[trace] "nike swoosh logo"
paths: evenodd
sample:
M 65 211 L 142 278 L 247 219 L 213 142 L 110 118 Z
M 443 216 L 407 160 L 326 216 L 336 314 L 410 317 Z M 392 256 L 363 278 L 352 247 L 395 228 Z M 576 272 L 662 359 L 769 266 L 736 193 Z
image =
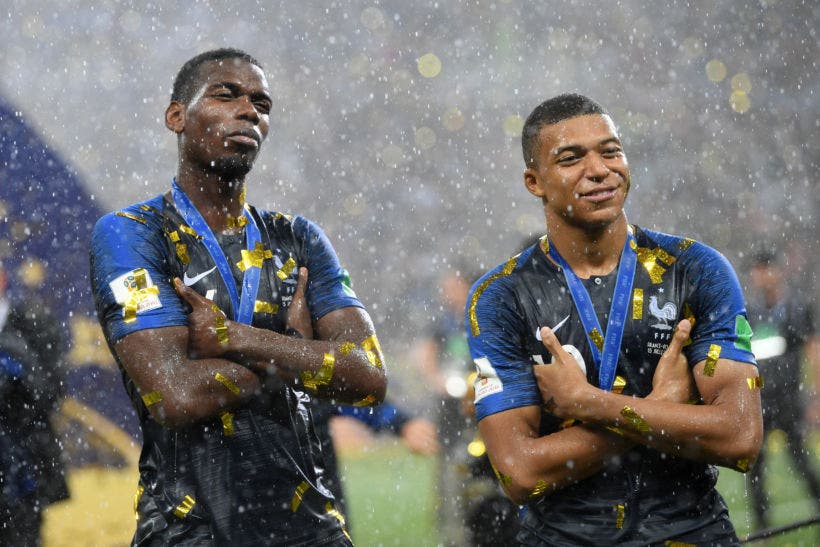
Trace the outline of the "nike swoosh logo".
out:
M 554 334 L 558 329 L 559 329 L 567 322 L 571 315 L 567 315 L 567 316 L 553 327 L 550 327 Z M 536 338 L 538 341 L 542 341 L 541 335 L 540 332 L 540 327 L 536 329 Z
M 189 286 L 193 285 L 208 275 L 216 269 L 216 266 L 215 266 L 209 270 L 197 275 L 193 277 L 188 277 L 187 272 L 184 273 L 183 280 L 184 285 Z

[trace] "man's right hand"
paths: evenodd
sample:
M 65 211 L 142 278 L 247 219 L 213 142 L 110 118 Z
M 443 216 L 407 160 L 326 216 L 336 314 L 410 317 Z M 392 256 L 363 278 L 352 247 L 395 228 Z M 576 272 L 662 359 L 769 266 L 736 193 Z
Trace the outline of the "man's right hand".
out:
M 691 331 L 691 322 L 685 319 L 678 323 L 670 343 L 658 362 L 653 379 L 653 391 L 645 398 L 670 402 L 683 403 L 689 402 L 697 396 L 697 390 L 686 358 L 682 351 L 684 345 L 688 339 Z
M 174 285 L 177 292 L 180 296 L 191 308 L 188 317 L 188 353 L 190 357 L 196 359 L 213 358 L 222 357 L 227 349 L 227 329 L 217 332 L 220 327 L 227 328 L 228 320 L 225 315 L 213 301 L 207 299 L 186 285 L 178 278 L 174 278 Z

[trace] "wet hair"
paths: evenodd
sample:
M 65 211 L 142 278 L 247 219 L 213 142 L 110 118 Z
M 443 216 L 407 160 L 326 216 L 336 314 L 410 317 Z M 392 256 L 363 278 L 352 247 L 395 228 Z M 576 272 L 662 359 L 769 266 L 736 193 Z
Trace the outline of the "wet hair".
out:
M 597 114 L 604 115 L 608 114 L 601 105 L 586 96 L 568 93 L 556 96 L 541 103 L 529 114 L 522 131 L 522 146 L 525 163 L 527 167 L 534 167 L 536 163 L 536 156 L 539 144 L 539 137 L 542 127 L 554 124 L 564 120 L 584 115 Z
M 197 90 L 201 77 L 200 70 L 205 63 L 230 59 L 238 59 L 252 64 L 262 69 L 262 65 L 251 55 L 241 50 L 233 48 L 222 48 L 204 52 L 188 60 L 179 71 L 174 81 L 171 97 L 171 101 L 187 104 L 193 97 Z

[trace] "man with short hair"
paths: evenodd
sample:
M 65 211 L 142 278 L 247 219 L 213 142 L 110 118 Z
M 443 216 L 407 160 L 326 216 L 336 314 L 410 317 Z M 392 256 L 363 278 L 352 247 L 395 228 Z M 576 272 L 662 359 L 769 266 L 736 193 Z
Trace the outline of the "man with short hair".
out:
M 307 403 L 312 395 L 366 407 L 382 401 L 387 387 L 382 355 L 370 318 L 348 284 L 335 252 L 321 229 L 306 218 L 259 210 L 245 203 L 245 180 L 268 133 L 272 101 L 264 71 L 256 59 L 236 49 L 218 49 L 193 57 L 179 71 L 165 115 L 165 125 L 178 136 L 178 170 L 169 192 L 102 217 L 94 229 L 91 248 L 92 282 L 99 318 L 141 422 L 144 442 L 136 503 L 137 523 L 133 544 L 248 545 L 350 545 L 344 521 L 324 483 L 322 458 Z M 291 314 L 301 315 L 303 304 L 309 308 L 310 333 L 291 325 Z
M 509 497 L 527 507 L 518 539 L 526 545 L 659 545 L 668 544 L 733 545 L 738 543 L 725 503 L 715 489 L 717 464 L 745 471 L 754 463 L 761 444 L 760 380 L 750 348 L 750 333 L 738 280 L 729 263 L 716 251 L 692 240 L 629 225 L 622 208 L 630 186 L 629 169 L 615 124 L 601 106 L 584 96 L 567 93 L 540 104 L 528 118 L 523 131 L 524 181 L 529 192 L 542 200 L 548 233 L 540 241 L 486 274 L 473 285 L 466 312 L 469 343 L 478 374 L 475 384 L 477 418 L 492 464 Z

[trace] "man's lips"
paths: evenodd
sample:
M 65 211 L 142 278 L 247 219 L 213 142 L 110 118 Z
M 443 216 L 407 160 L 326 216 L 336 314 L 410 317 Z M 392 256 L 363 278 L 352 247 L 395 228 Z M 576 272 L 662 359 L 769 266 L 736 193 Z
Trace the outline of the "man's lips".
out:
M 585 193 L 580 196 L 582 199 L 596 203 L 603 202 L 612 199 L 616 196 L 617 192 L 617 188 L 604 188 Z
M 240 131 L 228 135 L 226 139 L 241 145 L 255 148 L 259 147 L 261 139 L 257 133 L 253 131 Z

